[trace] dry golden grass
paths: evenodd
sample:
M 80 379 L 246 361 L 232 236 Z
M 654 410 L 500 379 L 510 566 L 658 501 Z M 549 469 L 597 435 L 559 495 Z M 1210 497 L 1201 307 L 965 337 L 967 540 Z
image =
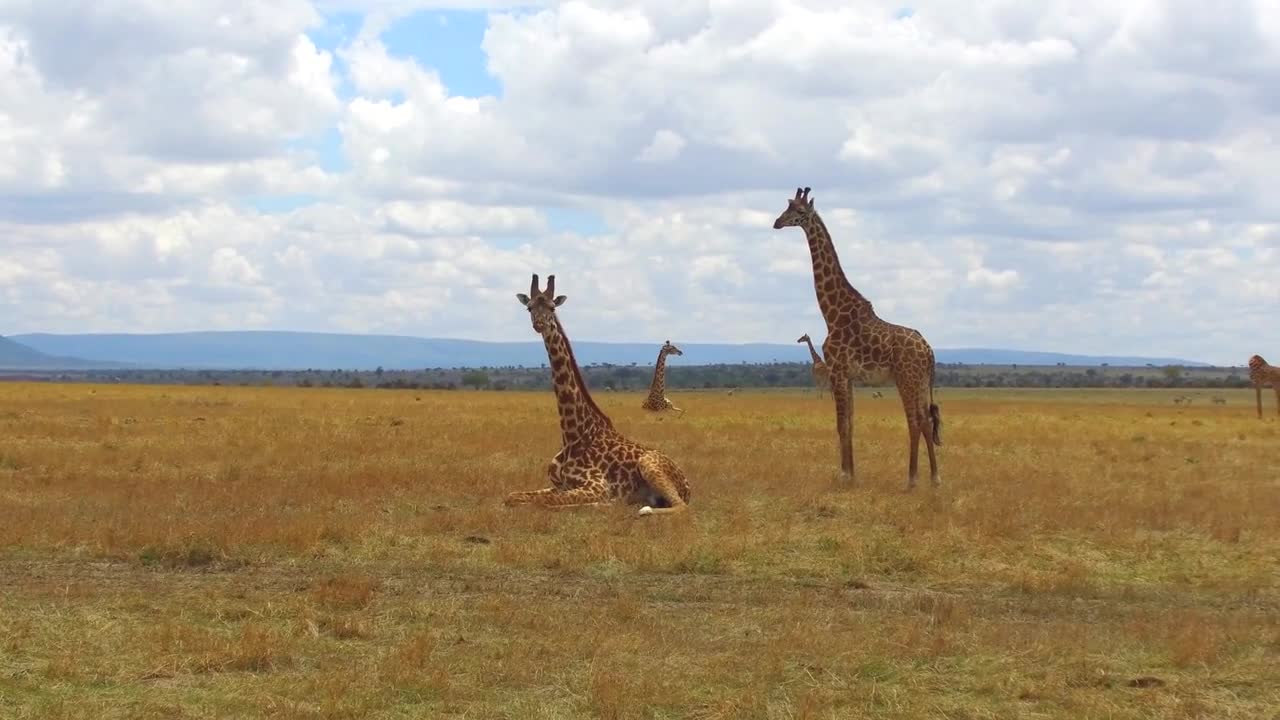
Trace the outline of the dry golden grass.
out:
M 897 398 L 859 393 L 855 426 L 860 486 L 833 487 L 837 459 L 832 404 L 801 393 L 680 393 L 685 418 L 646 416 L 637 395 L 600 394 L 599 401 L 629 436 L 668 452 L 693 480 L 692 510 L 684 516 L 637 518 L 632 507 L 556 512 L 501 507 L 505 492 L 537 488 L 559 440 L 551 395 L 509 393 L 0 384 L 0 718 L 405 718 L 463 716 L 481 718 L 1275 718 L 1280 695 L 1280 422 L 1255 420 L 1250 393 L 1230 393 L 1228 405 L 1173 406 L 1175 392 L 942 390 L 944 488 L 904 495 L 906 433 Z

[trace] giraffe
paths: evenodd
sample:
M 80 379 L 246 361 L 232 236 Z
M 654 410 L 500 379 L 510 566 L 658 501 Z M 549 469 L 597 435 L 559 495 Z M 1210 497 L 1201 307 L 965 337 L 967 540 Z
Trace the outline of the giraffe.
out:
M 919 439 L 924 437 L 929 460 L 932 486 L 941 484 L 934 447 L 942 445 L 940 409 L 933 401 L 935 359 L 933 349 L 917 330 L 888 322 L 878 317 L 869 301 L 850 284 L 840 264 L 831 236 L 817 211 L 807 188 L 800 188 L 773 224 L 774 230 L 794 226 L 804 229 L 811 254 L 817 300 L 829 331 L 822 350 L 830 373 L 840 451 L 842 476 L 846 482 L 856 482 L 855 463 L 852 442 L 853 382 L 888 376 L 894 379 L 903 403 L 909 434 L 909 467 L 906 491 L 914 489 L 917 483 Z
M 826 364 L 816 350 L 807 332 L 796 341 L 798 343 L 807 343 L 812 359 L 812 373 L 817 391 L 818 397 L 821 398 L 824 388 L 829 390 L 831 383 L 829 370 Z
M 667 340 L 659 351 L 654 374 L 648 395 L 642 405 L 642 409 L 658 412 L 673 410 L 683 416 L 684 411 L 673 404 L 670 400 L 665 397 L 665 381 L 666 357 L 671 354 L 678 355 L 684 355 L 680 349 Z
M 555 295 L 555 275 L 548 276 L 545 291 L 538 291 L 538 276 L 534 273 L 529 294 L 517 293 L 518 301 L 529 309 L 533 330 L 543 337 L 551 366 L 560 422 L 562 447 L 549 464 L 547 474 L 550 486 L 544 489 L 510 493 L 503 504 L 509 506 L 529 504 L 552 508 L 598 505 L 621 499 L 630 504 L 643 503 L 639 515 L 677 513 L 686 510 L 691 496 L 690 486 L 682 470 L 661 452 L 640 445 L 622 436 L 590 395 L 566 334 L 555 311 L 568 298 Z
M 1280 414 L 1280 367 L 1270 365 L 1259 355 L 1254 354 L 1248 362 L 1250 382 L 1255 386 L 1258 418 L 1262 419 L 1262 388 L 1269 385 L 1275 392 L 1277 397 L 1277 413 Z

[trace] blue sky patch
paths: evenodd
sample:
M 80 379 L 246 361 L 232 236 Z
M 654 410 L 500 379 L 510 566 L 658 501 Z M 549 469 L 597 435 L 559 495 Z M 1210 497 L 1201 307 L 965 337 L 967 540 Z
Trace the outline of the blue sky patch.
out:
M 292 195 L 257 195 L 246 198 L 245 204 L 263 214 L 278 214 L 290 212 L 297 209 L 321 202 L 324 198 L 312 195 L 302 194 Z
M 342 138 L 341 131 L 336 127 L 329 127 L 319 134 L 290 142 L 286 145 L 290 150 L 315 153 L 318 166 L 329 173 L 339 173 L 348 171 L 351 167 L 342 149 Z
M 396 21 L 382 36 L 382 40 L 392 57 L 411 58 L 424 68 L 432 68 L 437 72 L 451 95 L 474 97 L 489 95 L 500 96 L 502 88 L 498 80 L 489 74 L 486 69 L 487 59 L 481 45 L 488 22 L 488 13 L 480 11 L 419 11 Z
M 604 234 L 609 232 L 609 228 L 602 217 L 595 213 L 589 211 L 571 208 L 547 207 L 541 209 L 547 219 L 549 228 L 554 232 L 571 232 L 586 236 Z

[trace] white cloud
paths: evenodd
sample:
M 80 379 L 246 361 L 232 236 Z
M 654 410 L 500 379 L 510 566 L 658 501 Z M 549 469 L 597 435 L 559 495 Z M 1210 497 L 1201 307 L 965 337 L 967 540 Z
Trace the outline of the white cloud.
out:
M 258 327 L 376 330 L 498 339 L 527 335 L 510 298 L 531 272 L 556 273 L 567 296 L 566 323 L 580 338 L 774 340 L 781 326 L 821 333 L 801 231 L 769 227 L 796 185 L 811 185 L 852 280 L 888 319 L 920 328 L 935 346 L 1010 345 L 1244 361 L 1273 313 L 1280 262 L 1280 200 L 1272 190 L 1280 144 L 1280 10 L 1260 0 L 1216 6 L 1173 0 L 1124 5 L 1089 1 L 934 3 L 903 17 L 898 3 L 771 0 L 697 4 L 668 0 L 541 3 L 338 0 L 122 0 L 94 5 L 9 0 L 0 7 L 0 313 L 15 319 L 0 332 Z M 389 52 L 380 35 L 398 19 L 423 9 L 492 9 L 482 49 L 503 90 L 496 96 L 458 95 L 433 68 Z M 363 13 L 361 32 L 337 50 L 316 46 L 327 13 Z M 336 130 L 349 170 L 324 170 L 314 148 Z M 289 212 L 256 212 L 258 197 L 309 196 L 314 204 Z M 598 215 L 605 227 L 562 229 L 564 210 Z
M 637 156 L 637 161 L 645 163 L 667 163 L 677 158 L 685 145 L 685 141 L 678 133 L 665 129 L 660 129 L 655 133 L 652 141 Z

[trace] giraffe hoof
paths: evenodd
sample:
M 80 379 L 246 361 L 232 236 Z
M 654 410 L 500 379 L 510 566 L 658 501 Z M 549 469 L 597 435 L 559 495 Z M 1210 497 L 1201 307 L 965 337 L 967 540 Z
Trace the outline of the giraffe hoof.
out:
M 931 478 L 931 483 L 932 487 L 936 488 L 941 486 L 942 482 L 940 476 L 936 475 Z
M 654 511 L 652 507 L 648 506 L 642 506 L 638 512 L 638 515 L 643 516 L 652 515 Z

